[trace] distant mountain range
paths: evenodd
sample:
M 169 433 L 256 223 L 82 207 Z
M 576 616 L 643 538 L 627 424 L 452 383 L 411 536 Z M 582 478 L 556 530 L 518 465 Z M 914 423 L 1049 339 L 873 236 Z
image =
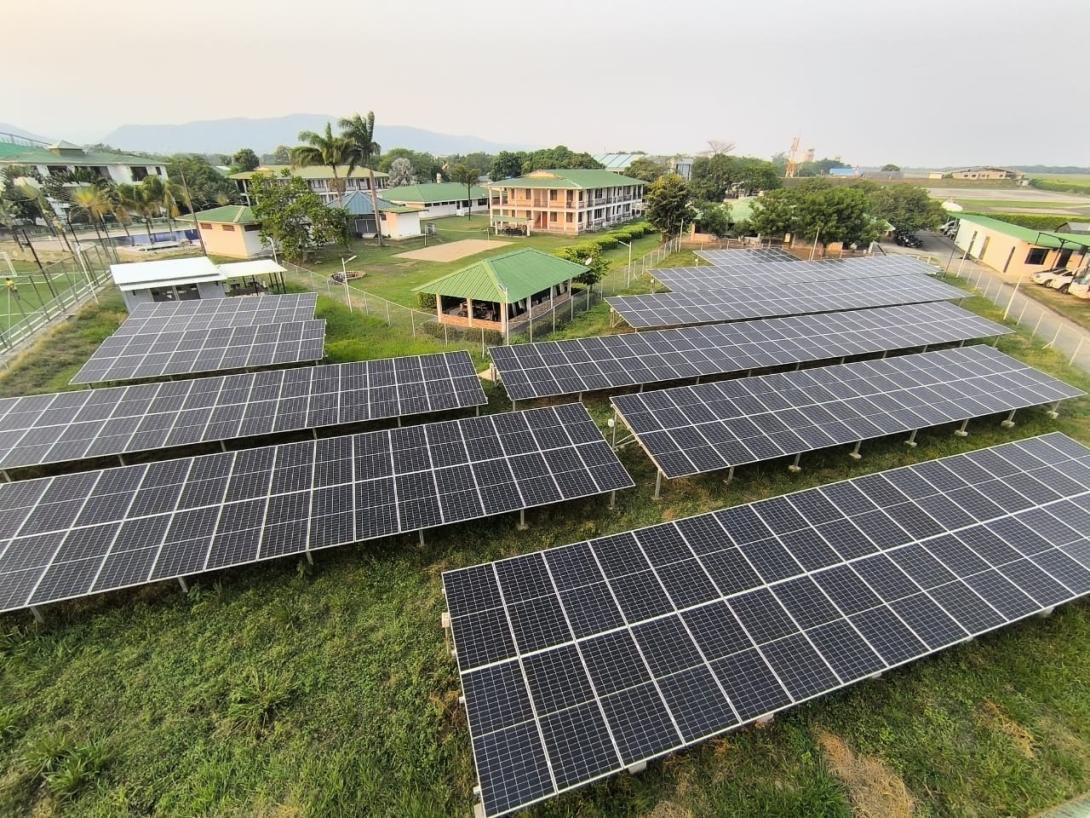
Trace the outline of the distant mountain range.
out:
M 336 123 L 337 117 L 313 114 L 293 114 L 287 116 L 271 118 L 236 118 L 163 125 L 124 125 L 103 136 L 100 141 L 118 148 L 164 154 L 184 152 L 230 154 L 243 147 L 250 147 L 259 154 L 272 152 L 278 145 L 296 145 L 300 130 L 321 131 L 327 122 Z M 384 149 L 404 147 L 441 155 L 481 151 L 495 153 L 501 150 L 520 150 L 527 146 L 497 143 L 470 135 L 453 135 L 407 126 L 380 124 L 376 125 L 376 139 Z
M 44 142 L 52 142 L 48 138 L 31 132 L 9 123 L 0 122 L 0 133 L 5 133 L 10 134 L 28 139 Z

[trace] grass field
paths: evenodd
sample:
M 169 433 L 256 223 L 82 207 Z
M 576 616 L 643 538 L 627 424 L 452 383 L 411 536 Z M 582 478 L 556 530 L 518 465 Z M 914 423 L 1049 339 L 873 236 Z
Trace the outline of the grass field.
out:
M 1090 300 L 1082 299 L 1057 291 L 1048 287 L 1034 284 L 1031 279 L 1026 279 L 1018 290 L 1028 297 L 1045 305 L 1084 328 L 1090 330 Z
M 536 234 L 529 237 L 501 237 L 495 250 L 444 263 L 395 258 L 397 254 L 424 246 L 423 238 L 388 243 L 380 249 L 373 240 L 353 242 L 351 253 L 358 257 L 348 265 L 350 269 L 363 271 L 366 275 L 352 282 L 352 286 L 362 289 L 406 306 L 418 306 L 414 287 L 469 265 L 483 258 L 525 247 L 551 252 L 578 242 L 580 238 Z M 451 217 L 434 220 L 441 241 L 450 241 L 471 238 L 484 238 L 488 215 L 475 215 L 471 217 Z M 329 255 L 305 266 L 327 276 L 341 269 L 340 255 Z M 659 242 L 658 234 L 652 234 L 634 241 L 632 256 L 634 260 L 654 248 Z M 623 266 L 628 257 L 628 248 L 618 247 L 604 254 L 610 261 Z
M 991 211 L 1000 212 L 1014 210 L 1039 210 L 1045 212 L 1054 212 L 1063 214 L 1082 215 L 1090 213 L 1090 199 L 1084 204 L 1078 204 L 1074 202 L 1052 202 L 1046 201 L 983 199 L 963 197 L 959 196 L 954 200 L 968 210 L 976 212 L 981 211 L 986 212 Z
M 529 531 L 519 532 L 511 515 L 429 532 L 425 547 L 408 535 L 324 552 L 313 567 L 293 558 L 199 577 L 186 596 L 172 582 L 48 608 L 45 627 L 20 614 L 0 618 L 0 816 L 70 817 L 227 816 L 234 818 L 468 817 L 475 780 L 457 677 L 439 626 L 442 570 L 561 544 L 1059 428 L 1090 444 L 1090 400 L 1066 404 L 1057 422 L 1036 411 L 1021 413 L 1014 432 L 1002 430 L 995 418 L 972 423 L 968 440 L 954 438 L 949 427 L 921 433 L 916 451 L 895 439 L 865 444 L 863 461 L 852 463 L 843 448 L 806 456 L 801 475 L 789 475 L 782 461 L 741 469 L 728 487 L 716 475 L 667 484 L 661 502 L 652 500 L 652 466 L 632 447 L 622 455 L 638 486 L 620 494 L 615 512 L 600 498 L 528 513 Z M 789 712 L 767 727 L 746 729 L 658 762 L 641 775 L 616 777 L 532 809 L 531 818 L 631 818 L 919 816 L 1026 816 L 1090 788 L 1090 604 L 1066 605 L 1049 619 L 1028 621 Z M 51 336 L 0 380 L 1 395 L 57 389 L 122 317 L 120 300 L 112 296 Z M 331 343 L 359 341 L 361 355 L 390 354 L 404 339 L 371 346 L 386 330 L 322 297 Z M 1087 390 L 1090 380 L 1018 333 L 1001 341 L 1000 348 Z M 601 305 L 566 329 L 569 334 L 599 330 Z M 492 412 L 507 408 L 500 389 L 487 383 Z M 978 297 L 966 305 L 994 319 L 1000 311 Z M 597 397 L 588 406 L 603 424 L 609 402 Z

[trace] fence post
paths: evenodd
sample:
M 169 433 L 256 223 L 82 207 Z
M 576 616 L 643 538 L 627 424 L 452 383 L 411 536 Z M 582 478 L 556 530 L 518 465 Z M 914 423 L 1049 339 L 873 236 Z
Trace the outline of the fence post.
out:
M 1079 353 L 1080 352 L 1085 341 L 1085 336 L 1080 338 L 1080 339 L 1078 344 L 1073 352 L 1069 361 L 1069 365 L 1074 365 Z
M 415 321 L 415 311 L 410 308 L 410 316 L 412 328 L 412 333 L 414 338 L 416 336 Z
M 391 326 L 390 311 L 390 304 L 387 300 L 385 305 L 386 309 L 386 322 L 388 326 Z

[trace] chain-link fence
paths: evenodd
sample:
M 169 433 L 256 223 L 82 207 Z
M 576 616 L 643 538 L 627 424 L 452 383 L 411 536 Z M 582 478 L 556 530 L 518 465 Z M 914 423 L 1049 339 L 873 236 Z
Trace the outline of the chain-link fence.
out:
M 6 364 L 14 354 L 26 346 L 43 331 L 61 319 L 71 315 L 74 309 L 91 300 L 97 300 L 99 290 L 111 282 L 108 270 L 109 259 L 97 248 L 65 258 L 31 271 L 18 272 L 10 260 L 6 258 L 5 285 L 0 292 L 0 362 Z
M 1003 318 L 1013 320 L 1021 327 L 1028 328 L 1034 339 L 1043 342 L 1045 348 L 1053 349 L 1065 356 L 1071 364 L 1090 372 L 1090 332 L 1061 316 L 1052 309 L 1021 292 L 1023 285 L 1020 281 L 1012 285 L 1002 281 L 993 274 L 974 264 L 963 276 L 963 265 L 959 264 L 951 274 L 967 281 L 983 296 L 1004 310 Z

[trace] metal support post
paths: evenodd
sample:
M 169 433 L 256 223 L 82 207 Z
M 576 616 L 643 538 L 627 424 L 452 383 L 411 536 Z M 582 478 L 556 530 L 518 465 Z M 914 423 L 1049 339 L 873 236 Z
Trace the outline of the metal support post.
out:
M 418 541 L 420 546 L 423 547 L 425 546 L 425 538 L 423 529 L 418 529 Z
M 962 423 L 959 428 L 954 431 L 954 435 L 958 437 L 967 437 L 968 435 L 967 426 L 970 419 L 965 419 Z
M 730 466 L 728 472 L 726 479 L 724 480 L 724 484 L 730 484 L 734 478 L 735 466 Z
M 609 509 L 614 511 L 616 507 L 616 489 L 615 491 L 610 492 L 610 496 Z
M 1061 402 L 1057 402 L 1053 404 L 1048 414 L 1051 419 L 1058 419 L 1058 410 Z
M 802 471 L 800 464 L 801 453 L 797 453 L 795 456 L 792 464 L 788 466 L 788 471 L 792 473 L 798 473 Z
M 519 516 L 519 522 L 516 528 L 520 531 L 524 531 L 528 529 L 525 517 L 525 509 L 520 509 Z
M 309 565 L 314 565 L 314 561 L 313 556 L 309 549 L 304 552 L 307 561 Z
M 861 460 L 861 455 L 860 451 L 862 440 L 856 442 L 854 449 L 849 453 L 849 457 L 856 461 Z
M 1014 418 L 1017 410 L 1011 410 L 1006 419 L 1001 422 L 1001 427 L 1008 429 L 1013 428 L 1015 425 Z
M 183 592 L 184 593 L 188 594 L 189 588 L 184 577 L 178 577 L 177 580 Z
M 37 606 L 31 606 L 30 610 L 36 623 L 40 624 L 44 624 L 44 618 L 40 610 Z
M 656 473 L 655 488 L 653 498 L 657 500 L 661 497 L 661 489 L 662 471 L 657 469 Z
M 914 448 L 918 446 L 916 439 L 918 433 L 918 429 L 913 429 L 909 437 L 904 443 L 911 448 Z

